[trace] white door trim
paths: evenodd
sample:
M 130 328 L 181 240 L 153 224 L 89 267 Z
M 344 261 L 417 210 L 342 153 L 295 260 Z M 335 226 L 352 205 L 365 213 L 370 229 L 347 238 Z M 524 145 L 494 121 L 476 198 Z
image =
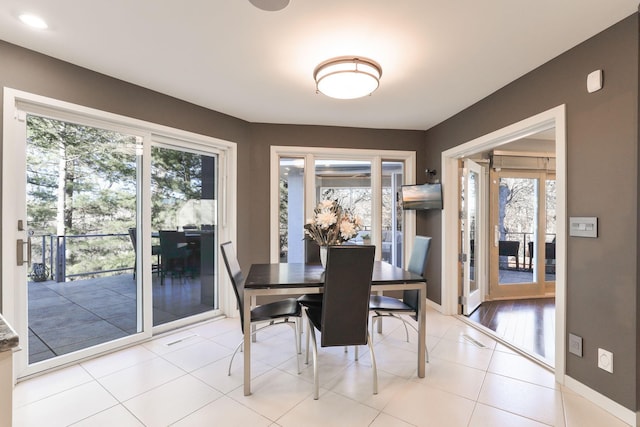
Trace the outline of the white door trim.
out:
M 555 378 L 558 383 L 564 384 L 565 364 L 566 297 L 566 242 L 567 238 L 566 227 L 566 187 L 567 183 L 566 150 L 566 119 L 565 104 L 551 109 L 445 151 L 442 154 L 444 205 L 442 216 L 442 313 L 451 315 L 457 313 L 458 284 L 457 237 L 458 217 L 457 213 L 458 175 L 458 159 L 480 152 L 485 151 L 544 130 L 555 128 L 556 149 L 557 223 L 556 255 L 557 259 L 556 278 L 556 297 Z

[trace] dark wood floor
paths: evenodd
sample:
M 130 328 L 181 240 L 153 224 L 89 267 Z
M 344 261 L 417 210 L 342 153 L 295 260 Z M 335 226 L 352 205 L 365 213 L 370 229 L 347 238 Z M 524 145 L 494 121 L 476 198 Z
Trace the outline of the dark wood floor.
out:
M 555 355 L 555 298 L 544 298 L 542 299 L 533 299 L 484 302 L 481 306 L 470 315 L 469 319 L 482 325 L 494 331 L 497 336 L 521 349 L 542 359 L 547 363 L 553 366 Z

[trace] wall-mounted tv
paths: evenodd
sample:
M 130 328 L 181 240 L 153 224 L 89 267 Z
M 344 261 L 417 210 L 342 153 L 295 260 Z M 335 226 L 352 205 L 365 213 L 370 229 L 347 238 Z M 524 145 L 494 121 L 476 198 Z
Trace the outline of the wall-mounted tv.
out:
M 401 187 L 402 207 L 405 210 L 416 210 L 439 209 L 443 209 L 442 194 L 442 187 L 440 183 L 426 183 L 428 184 L 414 185 L 405 185 Z

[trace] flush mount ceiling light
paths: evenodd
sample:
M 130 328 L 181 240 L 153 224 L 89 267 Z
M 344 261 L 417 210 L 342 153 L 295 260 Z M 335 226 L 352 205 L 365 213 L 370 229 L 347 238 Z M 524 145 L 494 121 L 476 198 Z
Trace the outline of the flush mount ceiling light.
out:
M 317 92 L 321 92 L 327 96 L 340 99 L 353 99 L 369 95 L 377 89 L 379 85 L 379 80 L 382 74 L 382 70 L 380 65 L 374 61 L 363 57 L 340 57 L 328 60 L 318 65 L 314 71 L 314 79 L 316 83 Z
M 288 6 L 290 0 L 249 0 L 254 6 L 262 10 L 267 11 L 279 11 L 283 9 Z
M 25 13 L 20 15 L 19 14 L 19 19 L 25 24 L 31 27 L 39 29 L 47 29 L 48 27 L 47 23 L 41 18 L 35 15 Z

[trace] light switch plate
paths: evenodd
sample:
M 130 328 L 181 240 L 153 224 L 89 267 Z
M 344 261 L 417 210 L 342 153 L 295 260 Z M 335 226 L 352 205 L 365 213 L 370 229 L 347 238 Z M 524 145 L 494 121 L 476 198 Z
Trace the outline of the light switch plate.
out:
M 579 357 L 583 357 L 582 344 L 582 337 L 576 335 L 571 333 L 569 333 L 569 352 Z
M 569 222 L 569 236 L 581 237 L 598 238 L 598 217 L 570 217 Z

